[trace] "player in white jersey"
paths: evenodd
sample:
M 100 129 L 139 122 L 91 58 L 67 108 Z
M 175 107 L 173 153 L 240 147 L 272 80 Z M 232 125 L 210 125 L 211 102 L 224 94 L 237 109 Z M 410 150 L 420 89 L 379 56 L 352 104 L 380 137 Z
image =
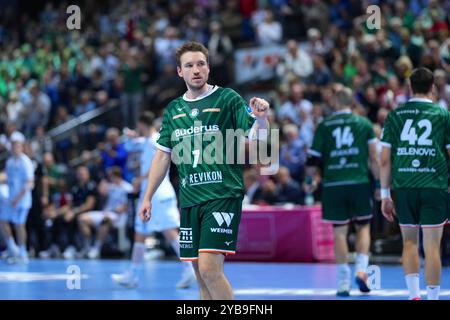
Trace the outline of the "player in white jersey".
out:
M 8 181 L 9 197 L 7 204 L 2 212 L 0 219 L 1 230 L 6 241 L 9 254 L 8 262 L 15 262 L 28 263 L 28 256 L 26 248 L 26 230 L 25 225 L 29 211 L 32 205 L 32 196 L 31 192 L 34 186 L 34 168 L 31 161 L 23 152 L 23 147 L 24 139 L 23 135 L 20 134 L 11 136 L 12 154 L 8 159 L 6 163 L 6 172 Z M 13 238 L 9 223 L 13 223 L 17 240 L 17 245 Z
M 8 213 L 7 208 L 7 204 L 9 201 L 9 189 L 8 189 L 6 173 L 4 172 L 0 172 L 0 237 L 2 238 L 2 242 L 6 243 L 7 240 L 3 233 L 2 228 L 1 221 L 8 221 L 7 217 Z M 3 258 L 7 258 L 9 254 L 7 249 L 6 251 L 1 252 L 1 256 L 3 260 Z
M 79 228 L 84 240 L 82 252 L 82 256 L 86 255 L 90 259 L 97 259 L 100 255 L 101 249 L 111 227 L 118 227 L 126 223 L 126 216 L 128 201 L 128 194 L 133 191 L 133 186 L 122 178 L 122 169 L 116 165 L 108 169 L 108 177 L 109 182 L 103 180 L 100 184 L 98 189 L 100 194 L 106 197 L 106 201 L 101 211 L 90 211 L 83 213 L 78 216 L 78 222 Z M 91 228 L 97 229 L 97 237 L 94 245 L 91 245 L 92 238 L 91 235 Z
M 142 264 L 145 251 L 145 246 L 144 242 L 147 236 L 154 232 L 162 232 L 165 238 L 170 242 L 171 246 L 179 258 L 179 234 L 180 218 L 175 191 L 167 175 L 156 192 L 152 200 L 152 220 L 147 222 L 143 222 L 138 211 L 135 216 L 135 237 L 132 251 L 131 264 L 129 270 L 122 274 L 112 274 L 112 280 L 124 286 L 130 288 L 138 286 L 138 272 Z M 140 161 L 140 175 L 139 179 L 140 189 L 140 195 L 139 202 L 136 208 L 139 208 L 147 186 L 147 179 L 149 170 L 156 148 L 156 142 L 158 135 L 153 126 L 153 117 L 150 113 L 145 113 L 139 117 L 137 131 L 143 136 L 139 137 L 134 131 L 130 131 L 128 135 L 135 138 L 128 140 L 125 144 L 125 148 L 129 151 L 141 152 Z M 196 281 L 195 274 L 191 262 L 182 262 L 183 266 L 183 271 L 181 279 L 176 286 L 179 288 L 188 288 Z

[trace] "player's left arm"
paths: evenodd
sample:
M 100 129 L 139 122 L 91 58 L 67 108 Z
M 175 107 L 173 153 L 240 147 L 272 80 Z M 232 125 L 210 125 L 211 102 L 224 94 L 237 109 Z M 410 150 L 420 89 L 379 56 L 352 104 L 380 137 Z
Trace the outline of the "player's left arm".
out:
M 250 99 L 250 107 L 254 116 L 255 116 L 256 120 L 251 129 L 249 135 L 249 140 L 266 140 L 268 136 L 269 124 L 268 117 L 268 113 L 270 108 L 270 104 L 265 100 L 261 98 L 254 97 Z

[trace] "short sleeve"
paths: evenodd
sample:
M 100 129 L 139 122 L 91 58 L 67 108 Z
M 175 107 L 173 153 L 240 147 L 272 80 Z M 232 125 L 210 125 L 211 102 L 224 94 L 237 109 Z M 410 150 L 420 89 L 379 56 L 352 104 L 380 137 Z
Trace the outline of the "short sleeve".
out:
M 171 153 L 170 152 L 172 151 L 171 136 L 172 132 L 169 119 L 169 115 L 168 108 L 164 111 L 162 123 L 161 126 L 159 133 L 159 137 L 156 143 L 157 148 L 165 152 Z
M 233 112 L 235 127 L 236 125 L 236 129 L 241 129 L 245 131 L 250 130 L 253 125 L 256 119 L 252 113 L 250 106 L 247 103 L 238 93 L 230 89 L 231 93 L 230 95 L 229 102 L 231 104 Z

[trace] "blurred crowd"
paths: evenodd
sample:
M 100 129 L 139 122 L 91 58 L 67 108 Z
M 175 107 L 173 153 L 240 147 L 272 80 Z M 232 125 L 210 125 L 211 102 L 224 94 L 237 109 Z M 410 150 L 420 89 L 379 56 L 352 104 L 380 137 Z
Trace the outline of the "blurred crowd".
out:
M 51 206 L 63 207 L 69 202 L 82 212 L 102 207 L 102 195 L 97 186 L 109 178 L 110 169 L 120 170 L 123 179 L 131 184 L 138 169 L 138 156 L 126 148 L 127 128 L 135 129 L 140 112 L 150 111 L 160 118 L 167 103 L 184 92 L 184 83 L 177 75 L 174 57 L 175 49 L 186 40 L 196 40 L 205 44 L 210 53 L 210 83 L 234 87 L 234 53 L 236 49 L 278 45 L 287 49 L 274 68 L 274 77 L 261 93 L 271 101 L 271 127 L 280 129 L 280 171 L 273 177 L 260 176 L 257 168 L 247 166 L 244 173 L 247 204 L 271 205 L 288 203 L 309 204 L 320 201 L 321 189 L 320 176 L 305 182 L 304 173 L 307 149 L 311 145 L 316 125 L 326 116 L 333 112 L 333 93 L 340 85 L 352 88 L 354 95 L 353 109 L 373 122 L 375 131 L 379 136 L 388 112 L 410 98 L 406 80 L 414 67 L 423 66 L 433 71 L 436 78 L 436 99 L 442 108 L 450 108 L 450 0 L 361 1 L 357 0 L 233 0 L 110 1 L 84 1 L 81 6 L 81 30 L 68 30 L 66 24 L 68 2 L 50 2 L 35 13 L 21 13 L 13 3 L 0 13 L 0 151 L 7 154 L 10 149 L 10 137 L 18 130 L 28 139 L 24 150 L 34 161 L 37 179 L 30 218 L 30 243 L 38 252 L 56 245 L 61 252 L 77 242 L 72 239 L 62 239 L 47 229 L 53 226 L 55 211 Z M 85 136 L 71 135 L 63 139 L 53 140 L 48 135 L 49 131 L 95 109 L 108 105 L 116 100 L 121 117 L 116 123 L 91 124 L 84 128 Z M 366 7 L 373 4 L 381 8 L 380 29 L 371 29 L 367 24 Z M 71 167 L 71 160 L 78 157 L 82 165 L 78 171 Z M 244 97 L 247 93 L 245 85 L 237 89 Z M 70 227 L 76 235 L 79 225 L 73 223 Z

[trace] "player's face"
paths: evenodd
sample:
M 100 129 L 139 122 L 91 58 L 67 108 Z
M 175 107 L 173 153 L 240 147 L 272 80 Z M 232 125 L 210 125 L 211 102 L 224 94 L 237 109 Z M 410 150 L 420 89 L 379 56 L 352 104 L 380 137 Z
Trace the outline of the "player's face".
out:
M 194 90 L 198 90 L 205 86 L 207 82 L 210 70 L 205 55 L 201 52 L 186 52 L 180 57 L 180 61 L 181 65 L 177 67 L 178 75 L 183 78 L 189 88 Z
M 17 156 L 21 154 L 23 151 L 23 147 L 22 143 L 18 142 L 13 142 L 12 145 L 12 153 Z

